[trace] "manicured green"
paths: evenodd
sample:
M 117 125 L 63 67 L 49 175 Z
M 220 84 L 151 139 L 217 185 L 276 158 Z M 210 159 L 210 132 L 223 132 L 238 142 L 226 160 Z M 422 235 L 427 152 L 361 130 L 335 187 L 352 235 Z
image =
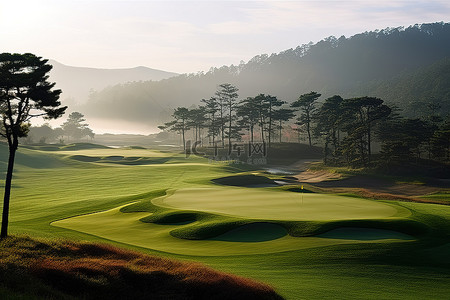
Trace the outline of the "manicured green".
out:
M 289 299 L 357 298 L 372 299 L 388 298 L 401 299 L 444 299 L 450 292 L 450 261 L 448 257 L 450 240 L 450 206 L 390 201 L 378 201 L 335 195 L 312 193 L 301 193 L 299 188 L 273 187 L 258 187 L 230 186 L 216 184 L 211 180 L 234 176 L 266 176 L 272 180 L 277 178 L 242 165 L 213 164 L 204 159 L 193 156 L 186 159 L 184 154 L 143 149 L 110 149 L 87 144 L 68 146 L 39 146 L 19 149 L 13 181 L 10 233 L 26 233 L 38 236 L 71 238 L 110 242 L 142 251 L 206 263 L 215 268 L 264 281 L 274 286 L 281 294 Z M 0 154 L 4 162 L 7 149 L 0 144 Z
M 331 220 L 354 219 L 386 218 L 396 216 L 400 213 L 398 208 L 378 202 L 367 200 L 326 194 L 281 192 L 275 191 L 268 188 L 260 188 L 209 187 L 201 188 L 178 189 L 169 197 L 157 199 L 153 203 L 165 207 L 180 209 L 197 210 L 255 219 L 284 220 Z M 401 210 L 407 215 L 407 211 Z

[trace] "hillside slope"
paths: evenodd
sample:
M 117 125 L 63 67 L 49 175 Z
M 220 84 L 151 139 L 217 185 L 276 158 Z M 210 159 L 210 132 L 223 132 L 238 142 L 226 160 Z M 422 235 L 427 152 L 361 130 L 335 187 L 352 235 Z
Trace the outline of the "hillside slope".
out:
M 426 110 L 426 104 L 433 103 L 441 107 L 437 112 L 444 115 L 450 112 L 450 56 L 431 65 L 419 69 L 414 72 L 406 73 L 400 75 L 390 80 L 383 80 L 367 86 L 367 94 L 373 95 L 387 100 L 403 109 L 403 114 L 412 117 L 420 117 L 424 114 L 428 113 Z
M 377 97 L 377 91 L 383 90 L 383 94 L 389 102 L 404 101 L 398 98 L 398 94 L 412 93 L 410 86 L 401 86 L 407 91 L 391 92 L 398 87 L 386 84 L 399 76 L 410 75 L 450 57 L 450 23 L 435 23 L 411 26 L 407 28 L 391 28 L 358 34 L 349 38 L 343 37 L 329 37 L 317 43 L 304 45 L 275 54 L 256 56 L 247 63 L 236 66 L 225 66 L 218 68 L 212 68 L 208 73 L 186 74 L 155 82 L 136 82 L 110 87 L 92 95 L 84 110 L 90 112 L 90 117 L 121 120 L 158 126 L 171 113 L 171 109 L 180 106 L 198 105 L 201 99 L 213 96 L 219 84 L 226 82 L 232 83 L 240 89 L 239 94 L 241 99 L 263 93 L 275 95 L 283 100 L 293 101 L 301 94 L 314 90 L 326 97 L 339 94 L 344 97 L 361 96 L 373 91 Z M 433 86 L 424 86 L 422 93 L 426 96 Z
M 70 99 L 68 104 L 80 103 L 87 101 L 90 90 L 101 90 L 109 86 L 124 83 L 136 81 L 157 81 L 178 75 L 179 74 L 149 68 L 141 66 L 140 67 L 121 69 L 107 69 L 67 66 L 51 59 L 49 62 L 53 67 L 50 73 L 50 80 L 57 83 L 57 88 L 63 90 L 62 99 Z
M 272 288 L 264 284 L 248 279 L 216 271 L 197 263 L 180 262 L 165 258 L 147 255 L 106 245 L 66 241 L 53 241 L 37 240 L 27 237 L 10 237 L 0 242 L 0 298 L 7 299 L 169 299 L 282 299 Z

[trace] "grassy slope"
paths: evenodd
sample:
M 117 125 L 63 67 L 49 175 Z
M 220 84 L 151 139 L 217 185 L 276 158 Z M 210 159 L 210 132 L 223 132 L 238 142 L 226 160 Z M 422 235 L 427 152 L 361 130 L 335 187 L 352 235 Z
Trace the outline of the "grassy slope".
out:
M 449 212 L 441 206 L 411 203 L 400 203 L 406 208 L 413 211 L 412 220 L 425 225 L 430 231 L 415 242 L 393 243 L 388 241 L 355 243 L 342 245 L 342 241 L 322 247 L 289 248 L 284 252 L 227 257 L 189 256 L 166 254 L 175 257 L 201 261 L 220 269 L 270 282 L 285 296 L 292 299 L 305 298 L 322 298 L 326 297 L 343 298 L 357 297 L 362 298 L 442 298 L 450 292 L 446 280 L 450 279 L 448 259 L 449 227 Z M 82 151 L 51 152 L 22 149 L 19 157 L 14 179 L 13 200 L 11 210 L 11 232 L 24 232 L 44 236 L 103 240 L 97 237 L 48 225 L 53 221 L 77 215 L 110 209 L 133 202 L 143 201 L 141 206 L 146 206 L 146 199 L 153 197 L 154 191 L 173 189 L 211 186 L 209 180 L 230 175 L 237 170 L 218 164 L 210 165 L 201 159 L 193 157 L 187 160 L 181 155 L 163 153 L 140 149 L 120 150 L 91 149 Z M 112 161 L 110 156 L 139 157 L 149 160 L 164 157 L 171 158 L 162 164 L 146 164 L 132 166 Z M 109 161 L 102 163 L 92 163 L 73 159 L 74 154 L 103 159 L 109 157 Z M 303 224 L 305 228 L 296 228 L 301 232 L 319 232 L 322 224 Z M 156 213 L 153 221 L 171 220 L 169 211 Z M 140 251 L 153 252 L 151 245 L 147 245 Z M 257 249 L 262 243 L 246 243 Z M 214 252 L 220 248 L 214 246 L 206 251 Z M 181 240 L 186 246 L 193 242 Z M 148 226 L 178 226 L 152 224 Z M 5 148 L 0 148 L 5 158 Z M 353 224 L 337 224 L 341 226 L 350 226 Z M 290 237 L 283 237 L 275 242 L 286 238 L 299 239 Z M 278 248 L 273 244 L 269 247 Z
M 86 299 L 208 299 L 212 297 L 216 299 L 281 299 L 271 287 L 251 280 L 215 271 L 199 264 L 178 261 L 117 248 L 108 245 L 63 241 L 53 241 L 37 240 L 26 237 L 11 237 L 0 242 L 1 251 L 0 256 L 0 295 L 3 299 L 18 296 L 26 298 L 67 299 L 81 298 Z

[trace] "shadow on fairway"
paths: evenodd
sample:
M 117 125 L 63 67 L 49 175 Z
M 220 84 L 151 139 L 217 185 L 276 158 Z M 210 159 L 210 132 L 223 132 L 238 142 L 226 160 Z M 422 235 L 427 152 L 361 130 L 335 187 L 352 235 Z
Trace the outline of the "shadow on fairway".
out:
M 390 239 L 411 240 L 415 240 L 412 236 L 402 233 L 395 231 L 382 229 L 368 228 L 343 227 L 341 228 L 334 229 L 322 234 L 317 235 L 316 237 L 323 238 L 334 239 L 357 240 L 375 240 Z
M 256 187 L 272 187 L 279 186 L 275 181 L 271 179 L 264 176 L 260 176 L 251 174 L 246 174 L 244 175 L 236 175 L 218 178 L 211 180 L 213 182 L 217 184 L 231 186 Z
M 211 240 L 233 242 L 261 242 L 274 240 L 282 237 L 287 235 L 287 230 L 283 227 L 279 225 L 271 223 L 265 223 L 261 222 L 259 223 L 253 223 L 240 226 L 229 231 L 225 233 L 210 239 Z
M 78 155 L 74 155 L 69 157 L 71 159 L 82 162 L 86 162 L 107 163 L 111 164 L 130 165 L 140 165 L 159 164 L 163 164 L 170 160 L 170 158 L 164 157 L 156 157 L 158 158 L 150 157 L 135 157 L 113 156 L 100 157 L 94 156 Z

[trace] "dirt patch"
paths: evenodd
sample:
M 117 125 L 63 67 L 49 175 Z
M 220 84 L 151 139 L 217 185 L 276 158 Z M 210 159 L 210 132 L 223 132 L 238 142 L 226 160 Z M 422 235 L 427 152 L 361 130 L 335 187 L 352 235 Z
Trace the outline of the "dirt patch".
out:
M 320 189 L 324 192 L 341 193 L 346 193 L 350 192 L 367 198 L 395 200 L 410 201 L 428 203 L 445 204 L 449 204 L 448 202 L 435 199 L 421 199 L 417 197 L 442 191 L 446 186 L 439 182 L 441 184 L 426 184 L 396 183 L 386 179 L 363 175 L 357 175 L 345 178 L 342 174 L 329 172 L 326 170 L 315 171 L 306 169 L 308 166 L 308 162 L 301 161 L 297 164 L 292 166 L 292 169 L 297 168 L 298 173 L 292 177 L 296 179 L 300 183 L 308 183 Z
M 363 189 L 369 192 L 376 193 L 380 193 L 397 195 L 404 196 L 419 196 L 436 192 L 442 189 L 435 187 L 423 185 L 409 184 L 406 183 L 398 184 L 392 182 L 384 179 L 361 175 L 351 177 L 340 180 L 337 180 L 316 182 L 314 185 L 322 188 L 330 188 L 359 189 Z

